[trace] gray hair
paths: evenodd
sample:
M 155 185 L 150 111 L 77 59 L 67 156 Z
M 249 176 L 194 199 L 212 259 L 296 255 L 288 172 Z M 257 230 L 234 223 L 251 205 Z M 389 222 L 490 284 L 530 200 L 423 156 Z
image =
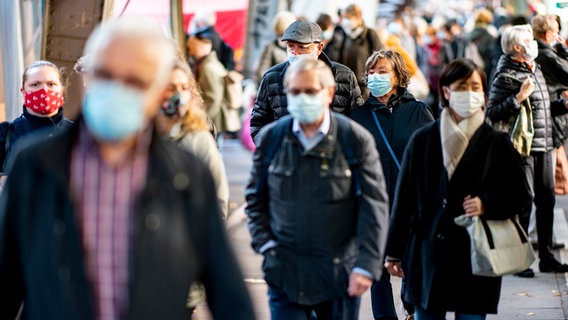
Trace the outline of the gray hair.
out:
M 155 20 L 145 17 L 121 17 L 114 20 L 105 21 L 95 29 L 88 39 L 85 47 L 84 54 L 89 56 L 86 66 L 86 73 L 90 75 L 94 72 L 94 67 L 97 63 L 101 52 L 116 38 L 124 37 L 126 38 L 150 41 L 160 54 L 158 61 L 158 68 L 153 86 L 161 85 L 167 83 L 176 55 L 176 49 L 171 40 L 167 38 L 163 30 Z
M 504 31 L 502 35 L 501 43 L 502 51 L 507 55 L 511 55 L 515 54 L 514 45 L 521 45 L 520 40 L 523 34 L 528 34 L 532 39 L 533 33 L 532 27 L 528 24 L 523 25 L 519 25 L 507 27 Z
M 306 71 L 316 71 L 322 88 L 335 87 L 335 81 L 334 76 L 331 70 L 324 62 L 320 60 L 316 60 L 308 59 L 304 58 L 299 60 L 288 67 L 285 73 L 284 78 L 284 85 L 286 88 L 291 77 L 301 72 Z

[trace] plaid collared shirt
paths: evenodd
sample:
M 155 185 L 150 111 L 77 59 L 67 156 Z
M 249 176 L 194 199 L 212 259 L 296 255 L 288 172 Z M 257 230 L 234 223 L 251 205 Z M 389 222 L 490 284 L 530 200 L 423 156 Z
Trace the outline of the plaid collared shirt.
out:
M 70 181 L 74 199 L 76 200 L 77 219 L 81 232 L 87 278 L 90 283 L 94 299 L 95 319 L 102 320 L 112 320 L 122 318 L 128 307 L 129 263 L 132 238 L 132 225 L 135 202 L 144 185 L 146 179 L 151 135 L 150 129 L 140 134 L 134 152 L 127 157 L 118 165 L 110 167 L 103 162 L 94 140 L 83 126 L 80 131 L 79 138 L 72 151 Z

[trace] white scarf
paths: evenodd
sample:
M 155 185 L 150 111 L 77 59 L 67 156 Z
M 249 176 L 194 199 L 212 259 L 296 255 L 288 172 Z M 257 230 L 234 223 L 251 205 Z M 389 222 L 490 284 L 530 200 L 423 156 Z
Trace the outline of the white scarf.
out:
M 469 143 L 469 141 L 475 132 L 484 122 L 484 111 L 481 109 L 470 117 L 464 119 L 458 123 L 453 119 L 448 108 L 447 107 L 442 110 L 440 118 L 441 126 L 441 140 L 443 156 L 443 162 L 448 174 L 448 180 L 450 180 L 466 149 Z

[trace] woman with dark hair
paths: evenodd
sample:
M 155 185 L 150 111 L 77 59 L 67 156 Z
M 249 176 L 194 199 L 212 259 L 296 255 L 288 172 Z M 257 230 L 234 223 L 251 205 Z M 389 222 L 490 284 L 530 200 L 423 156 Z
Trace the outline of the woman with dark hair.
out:
M 370 131 L 375 140 L 386 182 L 387 190 L 390 199 L 394 199 L 394 190 L 404 149 L 415 130 L 426 124 L 434 121 L 429 106 L 417 100 L 406 90 L 410 80 L 410 73 L 403 58 L 398 52 L 391 50 L 381 50 L 373 53 L 367 60 L 363 77 L 363 81 L 370 91 L 369 97 L 363 105 L 352 110 L 351 118 Z M 389 273 L 384 271 L 380 280 L 375 282 L 371 289 L 371 297 L 374 319 L 397 319 Z M 408 306 L 407 309 L 408 313 L 413 313 Z
M 415 320 L 445 319 L 446 312 L 454 311 L 457 319 L 482 320 L 489 313 L 497 313 L 501 282 L 501 277 L 482 277 L 471 274 L 470 241 L 466 228 L 454 224 L 454 218 L 464 214 L 468 216 L 483 216 L 487 219 L 499 220 L 511 218 L 532 200 L 519 155 L 514 149 L 507 134 L 494 129 L 484 121 L 484 109 L 487 91 L 487 84 L 483 70 L 469 59 L 459 59 L 450 63 L 442 72 L 439 83 L 439 96 L 443 107 L 439 120 L 416 131 L 405 150 L 394 199 L 386 251 L 386 267 L 391 275 L 405 277 L 407 286 L 403 298 L 405 302 L 415 305 Z M 400 260 L 406 256 L 409 264 L 402 269 Z

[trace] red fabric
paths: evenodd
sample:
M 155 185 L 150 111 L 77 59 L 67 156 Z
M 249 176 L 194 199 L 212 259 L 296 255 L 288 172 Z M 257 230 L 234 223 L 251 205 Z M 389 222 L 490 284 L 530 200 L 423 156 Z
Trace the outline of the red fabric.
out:
M 62 93 L 47 89 L 42 89 L 32 92 L 25 92 L 25 101 L 24 105 L 29 108 L 33 111 L 42 114 L 48 114 L 52 113 L 58 109 L 63 105 L 64 101 Z
M 242 10 L 220 11 L 216 11 L 217 19 L 215 26 L 216 31 L 220 34 L 222 39 L 226 42 L 236 51 L 243 48 L 245 42 L 246 26 L 246 19 L 247 9 Z M 184 30 L 188 29 L 189 23 L 195 14 L 191 14 L 184 14 Z

